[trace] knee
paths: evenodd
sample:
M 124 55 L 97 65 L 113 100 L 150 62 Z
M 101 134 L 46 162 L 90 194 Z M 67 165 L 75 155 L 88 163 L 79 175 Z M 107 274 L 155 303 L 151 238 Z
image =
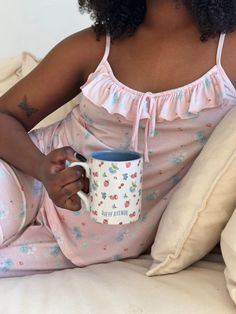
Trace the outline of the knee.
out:
M 25 197 L 24 192 L 14 172 L 8 164 L 0 160 L 0 222 L 0 246 L 4 245 L 7 241 L 16 235 L 21 229 L 25 222 L 26 201 Z

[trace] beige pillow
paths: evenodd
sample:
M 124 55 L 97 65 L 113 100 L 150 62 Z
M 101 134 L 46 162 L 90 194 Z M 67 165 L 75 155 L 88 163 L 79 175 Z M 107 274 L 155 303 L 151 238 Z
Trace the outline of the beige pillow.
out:
M 236 210 L 235 210 L 226 227 L 222 233 L 221 238 L 221 246 L 223 257 L 225 261 L 226 267 L 225 272 L 225 276 L 228 290 L 230 294 L 232 299 L 236 306 Z
M 178 272 L 200 259 L 213 249 L 220 239 L 221 232 L 229 219 L 236 205 L 236 107 L 229 112 L 216 128 L 202 151 L 172 197 L 164 213 L 159 226 L 155 241 L 152 248 L 153 265 L 147 273 L 148 276 L 165 274 Z

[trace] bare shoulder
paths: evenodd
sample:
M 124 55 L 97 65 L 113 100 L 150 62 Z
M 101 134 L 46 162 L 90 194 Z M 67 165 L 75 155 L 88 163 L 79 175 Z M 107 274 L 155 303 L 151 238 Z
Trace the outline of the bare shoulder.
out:
M 83 67 L 84 77 L 85 80 L 90 73 L 94 71 L 102 58 L 104 53 L 105 45 L 105 35 L 98 40 L 96 36 L 95 32 L 92 27 L 90 27 L 74 34 L 68 37 L 58 44 L 57 46 L 60 47 L 61 52 L 64 56 L 66 58 L 72 62 L 76 65 L 77 64 Z
M 236 31 L 233 32 L 229 33 L 226 36 L 223 49 L 222 56 L 222 65 L 226 73 L 232 82 L 236 89 Z

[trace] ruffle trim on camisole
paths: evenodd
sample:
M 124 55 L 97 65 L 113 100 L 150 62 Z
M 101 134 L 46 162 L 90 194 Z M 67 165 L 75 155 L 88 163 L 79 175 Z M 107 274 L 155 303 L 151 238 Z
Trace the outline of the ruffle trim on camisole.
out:
M 172 121 L 176 119 L 190 119 L 194 117 L 202 110 L 217 107 L 223 105 L 226 99 L 224 82 L 216 65 L 202 77 L 195 81 L 182 87 L 163 92 L 155 93 L 148 92 L 146 93 L 140 92 L 126 86 L 116 79 L 108 62 L 103 60 L 94 73 L 90 74 L 86 83 L 81 88 L 83 95 L 95 105 L 105 109 L 111 114 L 119 114 L 128 120 L 134 122 L 132 141 L 131 145 L 134 150 L 138 150 L 138 141 L 139 125 L 141 120 L 146 119 L 145 142 L 145 160 L 148 161 L 148 153 L 147 140 L 148 136 L 153 137 L 155 133 L 156 123 L 164 121 Z
M 81 88 L 83 95 L 96 105 L 104 108 L 111 114 L 120 114 L 131 122 L 136 115 L 138 105 L 144 102 L 145 104 L 140 117 L 142 119 L 150 118 L 148 108 L 152 102 L 156 109 L 156 113 L 157 121 L 161 122 L 162 120 L 172 121 L 178 118 L 183 119 L 188 119 L 205 109 L 220 106 L 225 98 L 224 89 L 224 83 L 216 67 L 212 68 L 209 72 L 199 79 L 181 88 L 172 89 L 165 92 L 155 93 L 149 92 L 145 93 L 137 91 L 125 86 L 116 79 L 106 63 L 100 65 L 98 69 L 90 75 L 86 83 Z

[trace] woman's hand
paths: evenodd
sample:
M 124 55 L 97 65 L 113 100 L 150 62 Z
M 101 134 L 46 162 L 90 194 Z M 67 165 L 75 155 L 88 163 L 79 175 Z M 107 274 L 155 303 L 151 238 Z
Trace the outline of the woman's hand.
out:
M 57 149 L 51 152 L 44 158 L 42 163 L 39 168 L 39 176 L 38 176 L 44 185 L 50 197 L 56 206 L 67 209 L 73 211 L 77 211 L 81 209 L 81 203 L 80 199 L 77 194 L 78 191 L 82 190 L 87 194 L 89 190 L 89 182 L 88 178 L 86 178 L 84 169 L 78 166 L 72 167 L 71 168 L 66 166 L 66 161 L 77 162 L 79 161 L 74 157 L 75 152 L 72 148 L 68 147 L 62 147 L 64 148 Z

